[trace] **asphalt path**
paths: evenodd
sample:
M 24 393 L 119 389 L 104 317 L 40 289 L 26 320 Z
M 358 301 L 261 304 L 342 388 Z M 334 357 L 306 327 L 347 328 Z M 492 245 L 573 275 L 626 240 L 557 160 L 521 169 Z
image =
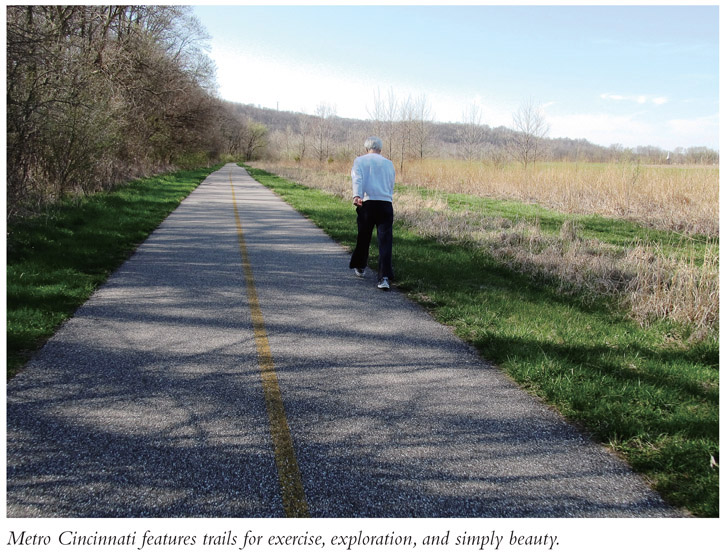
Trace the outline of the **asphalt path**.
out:
M 360 280 L 348 269 L 349 253 L 237 166 L 229 165 L 210 175 L 77 312 L 7 386 L 7 517 L 281 517 L 294 514 L 316 517 L 662 517 L 679 515 L 621 461 L 518 387 L 398 291 L 378 291 L 372 272 Z

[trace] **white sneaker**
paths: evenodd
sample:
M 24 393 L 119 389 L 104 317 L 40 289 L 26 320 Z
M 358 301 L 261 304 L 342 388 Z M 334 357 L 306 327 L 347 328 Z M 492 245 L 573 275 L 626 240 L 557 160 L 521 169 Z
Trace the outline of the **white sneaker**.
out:
M 365 273 L 365 268 L 354 268 L 354 272 L 357 277 L 364 277 Z
M 387 277 L 383 277 L 381 281 L 378 284 L 378 288 L 384 290 L 389 290 L 390 288 L 389 282 Z

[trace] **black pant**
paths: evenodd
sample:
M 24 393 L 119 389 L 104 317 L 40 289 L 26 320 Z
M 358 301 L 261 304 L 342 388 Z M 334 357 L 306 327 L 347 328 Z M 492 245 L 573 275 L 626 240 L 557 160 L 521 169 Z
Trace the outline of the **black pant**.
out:
M 356 246 L 350 262 L 350 268 L 357 268 L 364 269 L 367 265 L 370 245 L 373 229 L 377 226 L 377 233 L 379 253 L 378 281 L 384 277 L 393 280 L 392 261 L 393 221 L 393 208 L 391 202 L 374 200 L 368 200 L 356 209 L 357 215 L 358 232 Z

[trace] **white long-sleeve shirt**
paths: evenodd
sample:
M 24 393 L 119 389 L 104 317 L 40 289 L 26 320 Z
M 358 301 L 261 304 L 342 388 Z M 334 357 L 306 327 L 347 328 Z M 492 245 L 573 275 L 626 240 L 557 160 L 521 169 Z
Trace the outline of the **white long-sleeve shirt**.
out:
M 363 201 L 374 200 L 388 201 L 392 202 L 395 182 L 395 171 L 392 162 L 381 155 L 376 153 L 368 153 L 355 159 L 351 172 L 353 188 L 353 197 L 359 196 Z

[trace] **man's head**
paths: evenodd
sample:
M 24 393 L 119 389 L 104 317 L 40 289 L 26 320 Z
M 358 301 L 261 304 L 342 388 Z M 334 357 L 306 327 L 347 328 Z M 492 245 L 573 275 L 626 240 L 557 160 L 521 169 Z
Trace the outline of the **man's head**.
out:
M 364 145 L 365 149 L 369 152 L 381 153 L 382 149 L 382 141 L 379 137 L 371 136 L 365 141 Z

